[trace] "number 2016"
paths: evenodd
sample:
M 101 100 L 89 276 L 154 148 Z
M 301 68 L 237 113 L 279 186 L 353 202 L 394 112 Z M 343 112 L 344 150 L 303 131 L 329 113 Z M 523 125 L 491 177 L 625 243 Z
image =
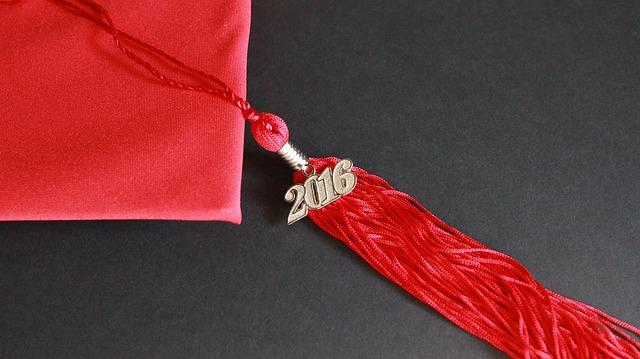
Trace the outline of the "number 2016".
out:
M 296 184 L 289 188 L 285 194 L 285 200 L 293 203 L 287 219 L 289 225 L 303 218 L 307 215 L 309 210 L 317 210 L 327 205 L 352 191 L 355 187 L 357 180 L 355 174 L 351 172 L 353 165 L 352 161 L 348 159 L 343 159 L 336 164 L 333 170 L 328 167 L 319 175 L 313 175 L 307 178 L 304 184 Z

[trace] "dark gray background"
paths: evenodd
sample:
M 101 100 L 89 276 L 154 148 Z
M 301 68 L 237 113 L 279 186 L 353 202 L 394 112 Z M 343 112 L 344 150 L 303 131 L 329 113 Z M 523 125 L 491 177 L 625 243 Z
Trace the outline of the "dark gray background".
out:
M 445 220 L 482 241 L 521 260 L 547 287 L 591 304 L 635 325 L 640 325 L 640 165 L 640 8 L 637 1 L 338 1 L 257 1 L 254 6 L 249 69 L 249 97 L 257 107 L 278 113 L 289 120 L 293 140 L 313 155 L 344 155 L 412 195 Z M 501 353 L 457 328 L 379 276 L 339 242 L 328 237 L 307 221 L 288 227 L 283 223 L 288 209 L 281 196 L 290 183 L 290 171 L 278 160 L 247 140 L 243 184 L 244 224 L 127 221 L 113 222 L 0 223 L 1 277 L 1 358 L 56 357 L 135 358 L 425 358 L 501 358 Z

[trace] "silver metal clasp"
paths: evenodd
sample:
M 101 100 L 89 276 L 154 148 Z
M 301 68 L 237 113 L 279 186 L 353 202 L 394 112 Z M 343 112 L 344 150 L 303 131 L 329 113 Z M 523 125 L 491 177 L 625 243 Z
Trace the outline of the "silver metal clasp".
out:
M 282 148 L 277 152 L 292 168 L 293 170 L 306 172 L 309 165 L 308 161 L 308 157 L 290 142 L 286 142 Z

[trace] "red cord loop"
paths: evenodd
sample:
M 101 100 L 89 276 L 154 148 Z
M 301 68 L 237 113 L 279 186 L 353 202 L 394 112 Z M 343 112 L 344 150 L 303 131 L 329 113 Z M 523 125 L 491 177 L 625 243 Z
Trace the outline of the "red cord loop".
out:
M 247 103 L 246 102 L 247 107 L 242 111 L 244 117 L 248 122 L 252 123 L 258 120 L 260 114 L 253 108 Z
M 249 122 L 258 121 L 259 115 L 251 106 L 248 101 L 239 96 L 222 80 L 210 74 L 187 65 L 174 57 L 155 47 L 117 28 L 114 24 L 107 10 L 99 4 L 91 0 L 50 0 L 73 12 L 92 21 L 101 27 L 112 36 L 115 43 L 119 50 L 131 60 L 140 66 L 144 68 L 162 83 L 168 86 L 183 90 L 208 93 L 223 99 L 229 102 L 240 109 L 245 119 Z M 134 50 L 137 48 L 158 56 L 174 66 L 179 68 L 195 78 L 203 80 L 205 84 L 193 83 L 188 83 L 181 80 L 174 79 L 166 75 Z
M 145 69 L 153 76 L 165 85 L 179 89 L 184 90 L 208 93 L 226 100 L 241 110 L 244 117 L 250 123 L 253 136 L 258 144 L 267 151 L 275 152 L 281 149 L 288 140 L 289 133 L 286 124 L 280 117 L 266 113 L 258 113 L 247 100 L 239 96 L 223 81 L 212 75 L 189 66 L 161 50 L 127 33 L 116 28 L 107 10 L 92 0 L 52 0 L 71 11 L 94 22 L 110 34 L 119 50 L 132 61 Z M 174 79 L 166 75 L 139 54 L 135 49 L 140 49 L 158 56 L 173 65 L 183 70 L 188 74 L 200 80 L 204 80 L 205 84 L 189 83 Z

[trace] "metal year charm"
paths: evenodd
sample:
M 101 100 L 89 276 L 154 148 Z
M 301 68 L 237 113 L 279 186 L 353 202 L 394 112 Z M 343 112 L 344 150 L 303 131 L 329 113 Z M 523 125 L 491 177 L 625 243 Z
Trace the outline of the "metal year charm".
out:
M 329 167 L 325 168 L 319 175 L 315 174 L 313 167 L 305 167 L 302 172 L 308 177 L 303 184 L 296 184 L 290 187 L 286 192 L 284 197 L 285 201 L 293 203 L 288 215 L 287 222 L 289 225 L 307 216 L 309 210 L 316 210 L 324 207 L 343 196 L 348 194 L 355 188 L 357 181 L 357 177 L 352 171 L 353 164 L 351 160 L 347 159 L 343 159 L 337 163 L 333 169 Z M 309 175 L 307 169 L 312 168 L 312 172 Z

